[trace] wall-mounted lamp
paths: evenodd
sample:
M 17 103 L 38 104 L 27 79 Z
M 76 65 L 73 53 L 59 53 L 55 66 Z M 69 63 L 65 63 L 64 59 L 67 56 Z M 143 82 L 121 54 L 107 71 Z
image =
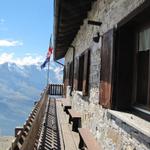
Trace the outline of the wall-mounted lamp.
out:
M 101 33 L 97 32 L 97 35 L 93 37 L 93 41 L 96 43 L 98 43 L 100 38 L 100 34 Z
M 95 21 L 91 20 L 88 20 L 88 23 L 89 25 L 100 26 L 102 25 L 102 22 Z M 93 37 L 93 41 L 96 43 L 98 43 L 100 38 L 100 34 L 101 33 L 97 32 L 97 35 Z

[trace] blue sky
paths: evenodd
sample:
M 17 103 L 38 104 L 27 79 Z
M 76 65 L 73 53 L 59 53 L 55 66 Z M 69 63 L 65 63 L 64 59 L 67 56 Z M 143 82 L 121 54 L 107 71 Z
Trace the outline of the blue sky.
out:
M 41 61 L 44 59 L 48 49 L 50 34 L 53 33 L 53 0 L 0 0 L 1 4 L 0 5 L 0 63 L 7 61 L 18 62 L 16 63 L 24 64 L 30 62 L 36 63 L 36 61 Z
M 27 65 L 36 64 L 39 62 L 43 63 L 46 57 L 47 51 L 49 46 L 49 42 L 50 36 L 53 32 L 53 0 L 0 0 L 0 64 L 7 62 L 12 62 L 18 65 Z M 15 125 L 22 125 L 26 117 L 32 106 L 34 100 L 33 97 L 37 97 L 39 95 L 29 89 L 27 93 L 27 99 L 22 99 L 15 93 L 19 93 L 20 89 L 24 89 L 25 83 L 22 78 L 18 78 L 19 77 L 14 75 L 13 71 L 9 73 L 6 73 L 7 77 L 2 80 L 2 74 L 3 72 L 1 68 L 1 72 L 0 88 L 3 89 L 0 93 L 0 111 L 3 113 L 0 113 L 0 135 L 9 135 L 13 133 Z M 61 83 L 62 81 L 62 73 L 63 67 L 53 62 L 51 57 L 50 70 L 50 81 L 56 80 Z M 14 117 L 16 122 L 12 122 L 13 116 L 16 110 L 23 110 L 27 114 L 22 114 L 16 113 L 18 117 Z M 45 81 L 44 75 L 48 73 L 43 71 L 40 72 L 41 76 L 41 80 L 37 76 L 33 79 L 38 79 L 38 82 L 33 82 L 37 83 L 43 79 Z M 35 72 L 31 68 L 30 80 L 28 81 L 32 81 L 32 77 L 35 76 Z M 23 70 L 25 74 L 26 72 L 25 67 L 21 67 L 19 66 L 16 72 L 21 69 L 21 73 Z M 21 91 L 19 95 L 24 95 L 26 92 Z M 21 81 L 22 88 L 18 86 Z M 13 82 L 17 84 L 15 89 Z M 3 90 L 4 90 L 8 93 L 6 95 Z M 8 87 L 7 83 L 11 83 Z M 15 91 L 13 95 L 11 91 Z M 12 95 L 16 96 L 14 99 Z M 15 109 L 12 109 L 14 105 Z M 36 94 L 32 96 L 31 94 Z M 9 80 L 12 79 L 12 82 Z M 17 78 L 18 80 L 14 80 Z M 31 85 L 28 86 L 32 87 Z

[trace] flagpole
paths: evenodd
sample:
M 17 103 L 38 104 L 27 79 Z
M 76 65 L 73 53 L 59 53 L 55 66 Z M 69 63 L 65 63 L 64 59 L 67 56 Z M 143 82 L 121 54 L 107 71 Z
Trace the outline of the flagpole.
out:
M 47 85 L 49 85 L 49 81 L 50 71 L 49 73 L 50 69 L 50 58 L 48 62 L 47 77 Z M 51 34 L 49 44 L 49 48 L 52 47 L 52 36 Z
M 47 85 L 49 85 L 49 76 L 50 64 L 50 59 L 48 63 L 47 74 Z

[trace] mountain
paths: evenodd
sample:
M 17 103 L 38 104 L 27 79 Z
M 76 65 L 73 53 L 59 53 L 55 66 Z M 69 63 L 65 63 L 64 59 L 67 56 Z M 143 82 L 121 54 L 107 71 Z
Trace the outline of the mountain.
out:
M 40 96 L 40 94 L 45 86 L 46 86 L 47 78 L 47 70 L 41 70 L 39 65 L 34 65 L 20 66 L 14 63 L 3 63 L 5 64 L 0 64 L 0 136 L 3 135 L 14 135 L 14 128 L 17 126 L 22 126 L 29 114 L 32 108 L 35 101 L 39 100 Z M 50 71 L 50 83 L 61 83 L 62 81 L 62 67 L 59 66 L 53 63 L 51 66 Z

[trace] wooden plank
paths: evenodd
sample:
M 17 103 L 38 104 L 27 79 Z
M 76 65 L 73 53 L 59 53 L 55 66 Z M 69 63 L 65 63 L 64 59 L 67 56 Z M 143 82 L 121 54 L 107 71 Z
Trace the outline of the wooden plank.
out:
M 19 149 L 20 150 L 22 146 L 23 145 L 19 142 L 18 141 L 17 145 Z
M 60 134 L 60 139 L 62 142 L 62 150 L 77 150 L 77 146 L 79 142 L 79 137 L 77 133 L 71 131 L 71 130 L 68 124 L 68 115 L 66 115 L 63 111 L 61 107 L 61 103 L 60 101 L 56 101 L 57 107 L 56 106 L 57 110 L 58 120 L 59 124 Z
M 72 118 L 81 118 L 81 114 L 80 113 L 75 111 L 71 109 L 68 110 L 68 111 Z
M 92 134 L 90 132 L 88 128 L 79 128 L 78 131 L 79 129 L 79 133 L 83 140 L 88 150 L 102 150 L 102 148 L 94 138 Z
M 64 107 L 67 106 L 71 106 L 70 102 L 67 100 L 66 100 L 62 102 L 62 106 Z

